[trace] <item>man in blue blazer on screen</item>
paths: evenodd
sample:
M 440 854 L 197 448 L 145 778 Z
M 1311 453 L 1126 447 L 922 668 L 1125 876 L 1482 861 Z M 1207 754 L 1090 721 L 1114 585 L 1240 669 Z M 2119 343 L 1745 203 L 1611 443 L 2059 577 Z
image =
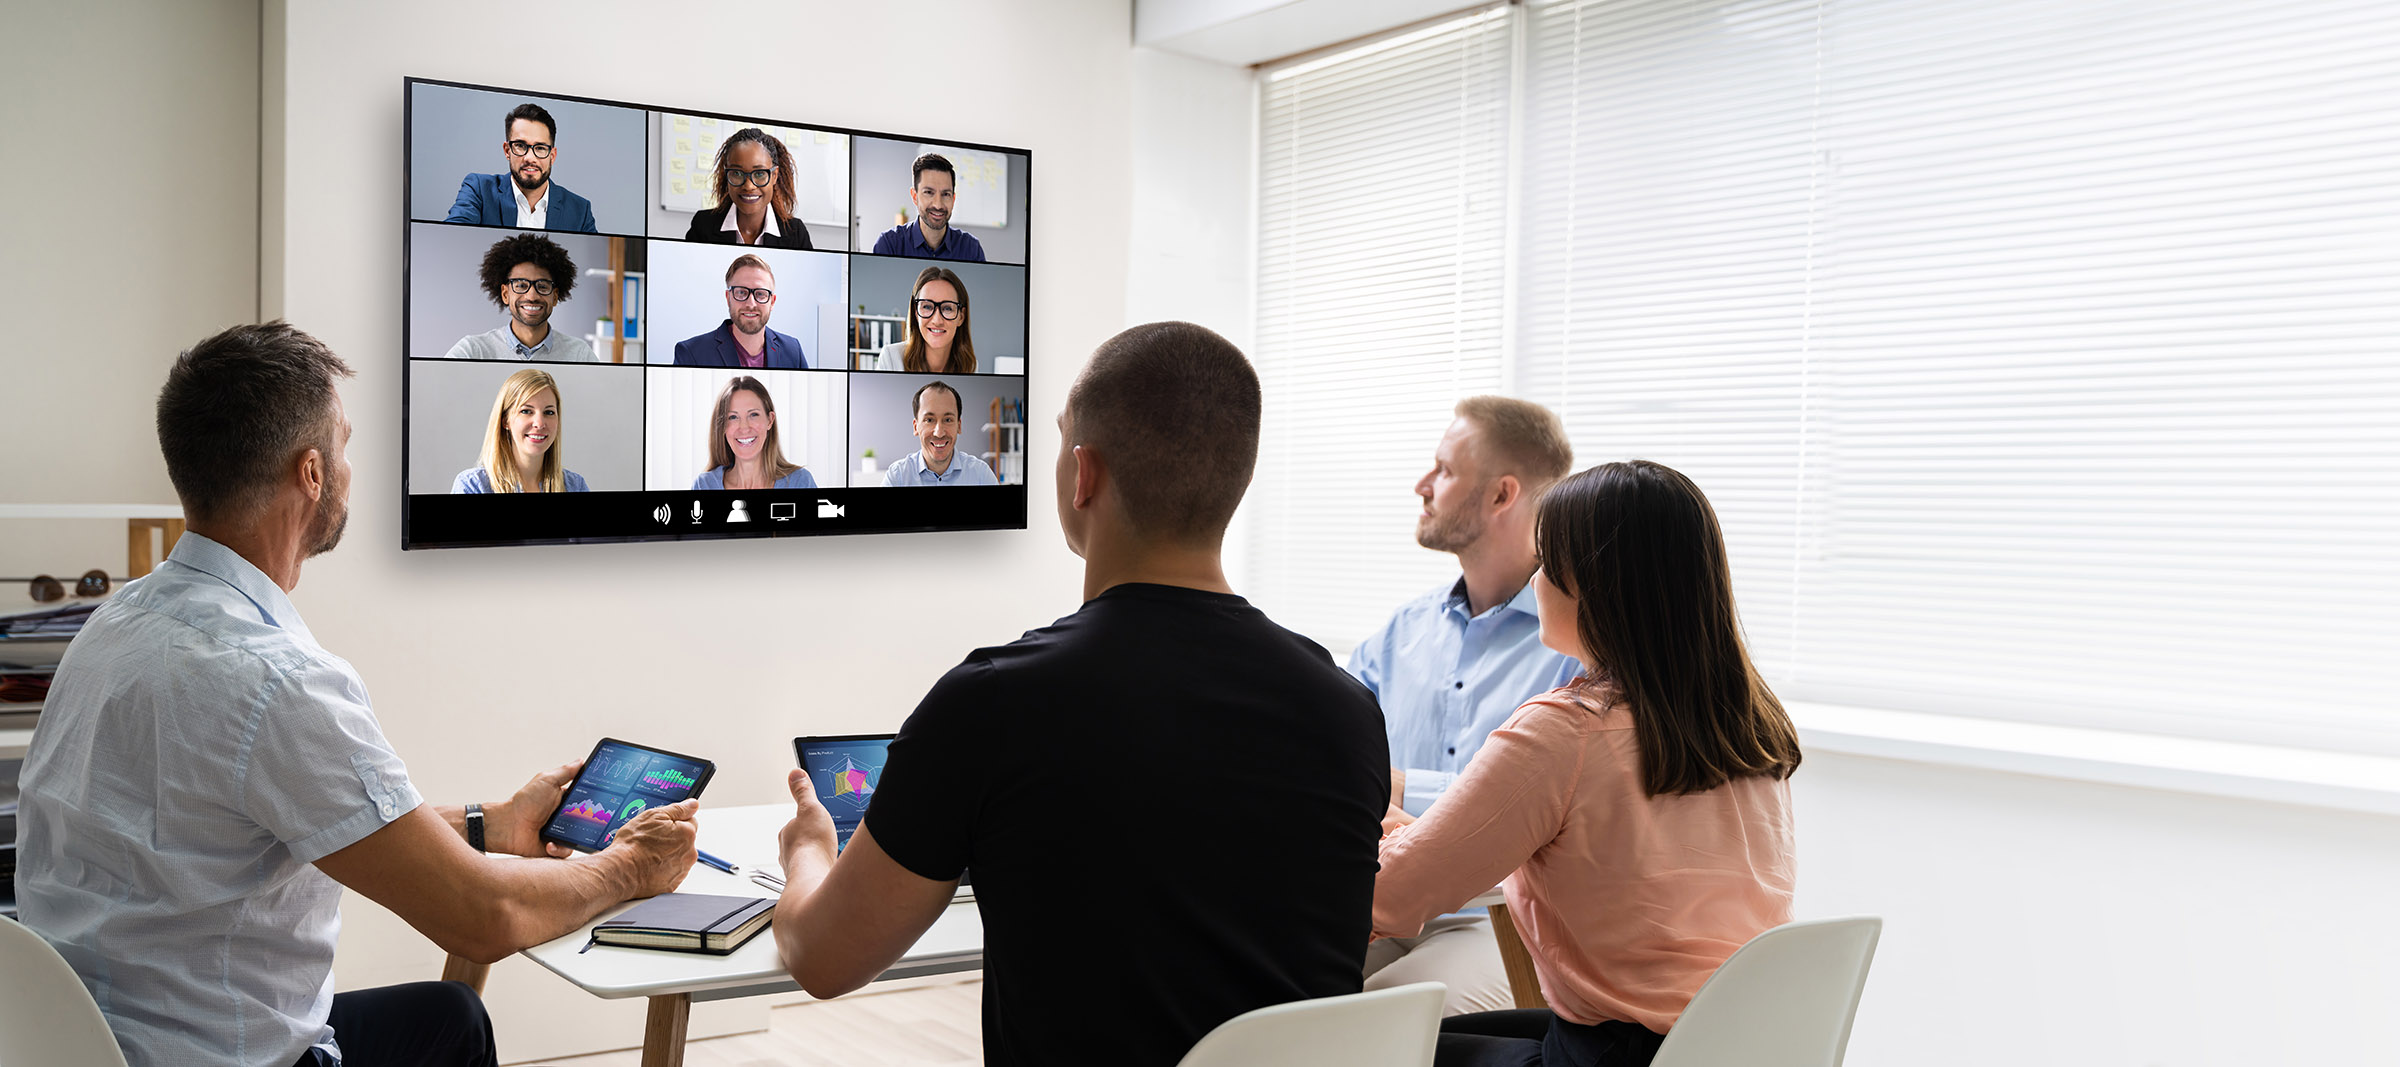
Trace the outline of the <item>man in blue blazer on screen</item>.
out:
M 589 201 L 551 182 L 551 171 L 557 156 L 555 121 L 540 105 L 528 103 L 515 108 L 506 116 L 503 154 L 510 170 L 504 173 L 467 175 L 444 221 L 452 222 L 571 232 L 597 233 L 596 221 Z
M 799 340 L 767 327 L 775 301 L 774 275 L 764 260 L 747 252 L 733 259 L 725 278 L 725 295 L 729 317 L 716 330 L 675 343 L 674 364 L 680 366 L 705 366 L 781 370 L 805 370 L 810 368 Z

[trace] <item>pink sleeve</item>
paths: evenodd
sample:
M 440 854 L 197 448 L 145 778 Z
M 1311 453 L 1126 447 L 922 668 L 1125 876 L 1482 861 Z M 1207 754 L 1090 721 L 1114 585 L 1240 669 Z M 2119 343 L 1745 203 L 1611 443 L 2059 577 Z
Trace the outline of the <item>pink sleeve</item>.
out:
M 1559 834 L 1581 767 L 1583 746 L 1574 723 L 1585 711 L 1536 701 L 1522 707 L 1494 733 L 1452 785 L 1419 820 L 1384 837 L 1380 850 L 1381 869 L 1374 888 L 1373 931 L 1376 937 L 1415 937 L 1428 919 L 1451 912 L 1498 883 Z

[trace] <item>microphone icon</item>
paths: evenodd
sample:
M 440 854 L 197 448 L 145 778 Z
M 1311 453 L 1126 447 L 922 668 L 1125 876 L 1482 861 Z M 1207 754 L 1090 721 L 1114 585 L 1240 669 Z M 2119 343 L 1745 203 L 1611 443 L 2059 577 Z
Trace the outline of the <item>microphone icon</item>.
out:
M 692 503 L 691 512 L 691 521 L 695 524 L 701 523 L 703 518 L 703 513 L 702 502 L 696 498 Z

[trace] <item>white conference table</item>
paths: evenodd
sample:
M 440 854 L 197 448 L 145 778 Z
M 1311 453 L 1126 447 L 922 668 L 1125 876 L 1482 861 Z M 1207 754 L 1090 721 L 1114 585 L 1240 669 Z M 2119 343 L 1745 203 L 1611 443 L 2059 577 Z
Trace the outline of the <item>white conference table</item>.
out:
M 643 1067 L 678 1067 L 682 1063 L 690 1003 L 795 991 L 798 987 L 781 964 L 771 926 L 731 953 L 723 956 L 596 945 L 583 952 L 593 926 L 633 906 L 629 904 L 608 911 L 574 933 L 524 951 L 522 955 L 603 1000 L 645 997 L 650 1001 L 642 1058 Z M 778 873 L 777 834 L 793 811 L 789 803 L 701 809 L 699 848 L 740 866 Z M 983 933 L 974 901 L 953 902 L 908 952 L 877 981 L 981 969 L 983 959 Z M 770 897 L 777 894 L 745 878 L 698 864 L 677 891 L 686 893 Z
M 642 1067 L 681 1067 L 691 1003 L 791 992 L 799 989 L 780 962 L 771 927 L 726 956 L 596 945 L 583 952 L 593 926 L 631 907 L 631 903 L 606 911 L 576 932 L 523 951 L 523 955 L 585 991 L 604 999 L 649 998 Z M 778 871 L 776 835 L 792 812 L 788 803 L 701 809 L 699 848 L 744 868 Z M 953 902 L 908 952 L 875 980 L 880 981 L 981 969 L 983 962 L 983 932 L 974 900 Z M 696 864 L 678 892 L 766 897 L 777 894 L 747 879 Z M 1496 888 L 1473 899 L 1467 906 L 1505 905 Z

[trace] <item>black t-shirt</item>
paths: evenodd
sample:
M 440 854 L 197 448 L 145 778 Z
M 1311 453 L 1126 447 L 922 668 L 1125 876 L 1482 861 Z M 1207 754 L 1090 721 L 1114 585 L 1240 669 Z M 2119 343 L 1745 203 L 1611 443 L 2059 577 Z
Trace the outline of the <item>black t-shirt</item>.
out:
M 1081 1062 L 1172 1065 L 1215 1025 L 1258 1006 L 1360 991 L 1389 775 L 1384 727 L 1375 699 L 1315 644 L 1276 625 L 1240 597 L 1171 586 L 1132 584 L 1111 587 L 1072 615 L 1006 646 L 977 650 L 936 684 L 899 731 L 865 821 L 879 846 L 909 871 L 944 881 L 971 867 L 985 934 L 984 1051 L 989 1064 Z

